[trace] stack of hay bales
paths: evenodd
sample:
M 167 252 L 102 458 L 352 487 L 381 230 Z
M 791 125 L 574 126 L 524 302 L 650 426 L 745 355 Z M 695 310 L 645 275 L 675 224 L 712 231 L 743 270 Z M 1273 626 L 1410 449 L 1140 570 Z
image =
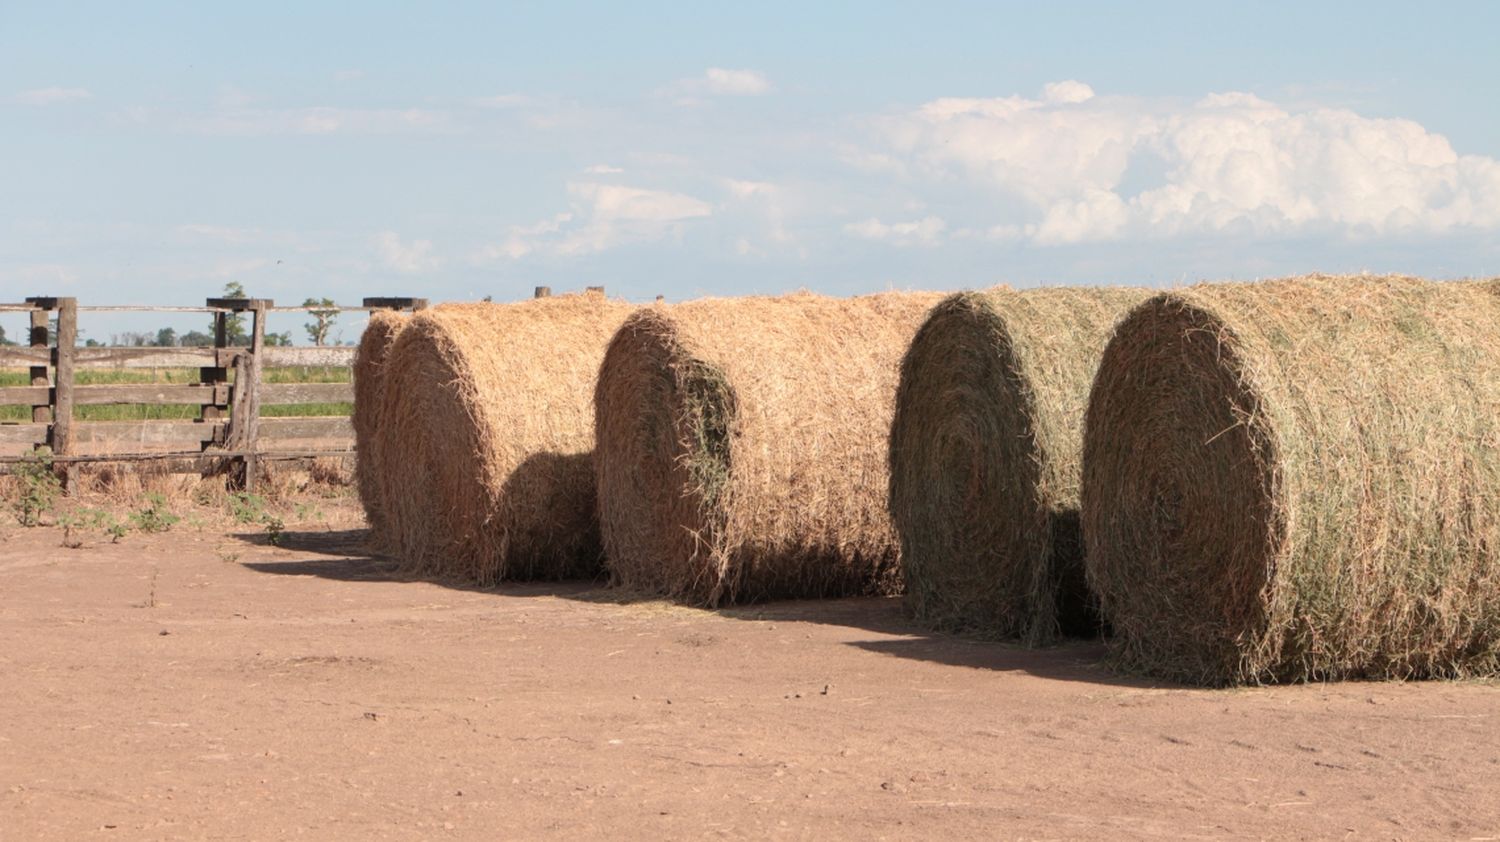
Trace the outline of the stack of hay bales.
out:
M 374 311 L 370 316 L 369 322 L 362 335 L 353 362 L 354 405 L 351 419 L 356 445 L 355 482 L 370 530 L 372 544 L 379 551 L 389 546 L 388 524 L 383 506 L 385 493 L 381 486 L 382 472 L 376 463 L 376 444 L 383 394 L 385 364 L 390 349 L 409 318 L 406 314 L 390 311 Z
M 1087 413 L 1081 500 L 1090 578 L 1115 633 L 1114 650 L 1124 668 L 1204 684 L 1351 678 L 1409 678 L 1495 674 L 1500 656 L 1500 301 L 1482 284 L 1434 283 L 1411 279 L 1314 277 L 1256 284 L 1206 285 L 1161 295 L 1142 304 L 1119 326 L 1103 357 Z
M 1046 643 L 1062 634 L 1098 634 L 1098 614 L 1086 586 L 1078 519 L 1083 420 L 1090 386 L 1113 326 L 1149 293 L 1135 288 L 1051 288 L 1016 291 L 1001 289 L 956 294 L 937 306 L 915 337 L 903 361 L 890 440 L 890 510 L 900 538 L 908 610 L 920 620 L 941 629 Z
M 633 308 L 598 294 L 536 299 L 519 303 L 443 305 L 414 315 L 400 332 L 386 358 L 373 464 L 381 476 L 379 509 L 386 523 L 387 552 L 400 559 L 408 574 L 446 578 L 487 585 L 503 579 L 564 578 L 596 574 L 601 560 L 592 465 L 594 380 L 608 340 Z
M 662 593 L 704 606 L 761 599 L 894 591 L 899 585 L 898 546 L 885 505 L 887 490 L 886 449 L 899 362 L 919 323 L 940 296 L 922 293 L 889 293 L 846 299 L 801 294 L 777 298 L 710 299 L 642 310 L 626 322 L 612 341 L 600 370 L 595 413 L 601 527 L 614 581 L 625 588 Z

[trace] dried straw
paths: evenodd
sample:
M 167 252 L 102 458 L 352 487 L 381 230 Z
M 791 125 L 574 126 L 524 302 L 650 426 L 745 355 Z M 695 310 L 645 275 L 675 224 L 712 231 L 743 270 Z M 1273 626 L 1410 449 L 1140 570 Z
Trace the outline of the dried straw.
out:
M 1098 610 L 1086 587 L 1078 519 L 1083 417 L 1097 364 L 1114 324 L 1149 293 L 1135 288 L 1053 288 L 959 293 L 938 304 L 917 334 L 903 361 L 890 440 L 890 509 L 901 543 L 907 607 L 917 618 L 940 629 L 1047 643 L 1062 634 L 1098 634 Z
M 356 350 L 353 365 L 354 406 L 352 416 L 356 447 L 355 478 L 358 492 L 370 530 L 371 542 L 377 548 L 385 548 L 389 542 L 384 507 L 385 491 L 379 487 L 382 475 L 375 453 L 383 392 L 385 363 L 390 349 L 409 319 L 407 315 L 391 311 L 377 311 L 372 313 Z
M 1127 668 L 1187 682 L 1211 684 L 1319 679 L 1491 675 L 1500 663 L 1500 334 L 1500 302 L 1480 284 L 1431 283 L 1408 278 L 1307 278 L 1259 284 L 1205 285 L 1152 298 L 1124 320 L 1104 355 L 1087 413 L 1082 498 L 1089 578 L 1114 629 L 1117 659 Z
M 591 575 L 599 569 L 600 554 L 592 464 L 594 379 L 607 342 L 633 307 L 591 294 L 530 300 L 521 303 L 444 305 L 415 315 L 398 338 L 387 359 L 378 464 L 383 475 L 393 554 L 402 560 L 407 573 L 489 584 L 504 579 L 561 578 Z
M 609 564 L 616 584 L 707 605 L 767 598 L 892 591 L 899 587 L 898 547 L 886 509 L 886 445 L 900 357 L 937 294 L 889 293 L 846 300 L 803 293 L 779 298 L 711 299 L 643 310 L 627 321 L 611 343 L 600 372 L 596 402 L 600 515 Z

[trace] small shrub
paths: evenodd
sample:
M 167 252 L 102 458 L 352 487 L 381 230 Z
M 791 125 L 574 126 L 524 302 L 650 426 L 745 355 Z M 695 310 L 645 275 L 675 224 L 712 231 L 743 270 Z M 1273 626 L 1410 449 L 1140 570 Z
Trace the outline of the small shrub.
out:
M 23 526 L 32 527 L 41 525 L 43 516 L 52 510 L 61 491 L 61 484 L 53 470 L 53 462 L 51 449 L 41 448 L 26 456 L 18 465 L 15 472 L 20 489 L 17 499 L 13 504 L 18 521 Z
M 265 528 L 269 543 L 275 546 L 280 546 L 284 536 L 285 530 L 285 525 L 283 520 L 279 517 L 274 516 L 267 514 L 264 520 Z
M 267 517 L 265 498 L 249 492 L 237 492 L 229 495 L 228 504 L 231 515 L 237 523 L 246 524 L 261 522 Z
M 155 492 L 145 495 L 146 503 L 144 508 L 129 515 L 130 521 L 138 531 L 146 533 L 160 533 L 168 530 L 181 519 L 169 510 L 164 495 Z

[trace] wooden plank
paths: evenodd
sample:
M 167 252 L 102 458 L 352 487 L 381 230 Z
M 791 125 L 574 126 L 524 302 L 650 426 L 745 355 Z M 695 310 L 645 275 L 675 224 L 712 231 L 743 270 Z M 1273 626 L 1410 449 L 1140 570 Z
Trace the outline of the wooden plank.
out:
M 16 444 L 33 445 L 46 444 L 49 425 L 42 424 L 2 424 L 0 428 L 0 444 Z
M 159 446 L 172 445 L 187 447 L 215 440 L 217 424 L 188 421 L 134 421 L 130 422 L 92 422 L 76 424 L 73 431 L 75 443 L 81 444 L 106 444 L 111 445 L 134 444 Z
M 354 399 L 353 385 L 349 383 L 268 383 L 260 386 L 260 405 L 280 405 L 314 403 L 352 403 Z
M 67 457 L 53 458 L 58 463 L 154 462 L 159 470 L 168 473 L 201 473 L 207 463 L 229 456 L 243 456 L 243 453 L 228 451 L 212 451 L 206 454 L 195 451 L 112 452 L 106 453 L 77 454 Z M 308 461 L 327 458 L 346 459 L 355 456 L 355 450 L 345 447 L 335 447 L 327 449 L 317 448 L 303 449 L 257 450 L 255 456 L 262 461 Z M 27 455 L 0 455 L 0 466 L 21 462 L 27 459 Z
M 353 429 L 349 417 L 311 417 L 307 418 L 260 418 L 258 434 L 260 439 L 267 441 L 295 439 L 326 439 L 353 440 Z
M 263 368 L 300 366 L 315 367 L 347 367 L 352 366 L 355 348 L 349 346 L 303 347 L 269 346 L 264 349 L 264 360 L 262 364 Z
M 175 348 L 131 347 L 127 348 L 81 347 L 75 350 L 75 366 L 81 368 L 191 368 L 214 363 L 213 348 Z M 0 347 L 0 367 L 18 367 L 50 363 L 52 356 L 51 348 L 7 347 Z
M 428 299 L 424 298 L 400 297 L 364 297 L 362 301 L 363 309 L 424 310 L 428 305 Z
M 227 402 L 228 386 L 209 387 L 202 384 L 124 384 L 120 385 L 91 385 L 74 387 L 74 403 L 78 405 L 113 405 L 136 404 L 178 405 L 198 405 Z
M 32 406 L 48 403 L 50 399 L 50 387 L 44 386 L 24 386 L 22 387 L 6 387 L 0 388 L 0 406 Z
M 198 348 L 178 347 L 171 348 L 139 347 L 122 348 L 78 347 L 74 356 L 76 368 L 193 368 L 218 365 L 231 367 L 234 357 L 244 352 L 243 348 L 222 348 L 222 357 L 211 347 Z M 348 367 L 352 365 L 355 348 L 349 346 L 303 347 L 267 346 L 263 367 Z M 16 346 L 2 346 L 0 350 L 0 368 L 19 368 L 36 365 L 49 365 L 52 359 L 52 350 L 48 347 L 33 348 Z
M 75 444 L 118 444 L 130 443 L 146 445 L 193 445 L 214 441 L 216 424 L 188 421 L 131 421 L 127 422 L 77 422 L 73 429 Z M 297 439 L 326 439 L 343 446 L 354 437 L 349 417 L 281 418 L 261 418 L 259 424 L 259 439 L 267 441 Z M 33 444 L 46 443 L 48 425 L 30 424 L 0 424 L 0 444 Z
M 70 296 L 58 299 L 58 324 L 56 340 L 55 371 L 55 385 L 52 396 L 53 424 L 49 440 L 54 454 L 67 455 L 72 452 L 71 432 L 73 423 L 74 387 L 74 358 L 77 336 L 77 299 Z M 68 485 L 68 471 L 64 468 L 61 473 L 64 485 Z

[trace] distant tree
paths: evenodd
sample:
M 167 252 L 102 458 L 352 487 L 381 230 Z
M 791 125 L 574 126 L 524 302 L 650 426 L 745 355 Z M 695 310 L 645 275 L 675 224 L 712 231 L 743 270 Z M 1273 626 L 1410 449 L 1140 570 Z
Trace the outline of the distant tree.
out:
M 291 333 L 289 331 L 280 333 L 267 333 L 265 336 L 265 344 L 268 346 L 288 346 L 292 345 Z
M 15 343 L 7 338 L 3 325 L 0 325 L 0 346 L 14 345 Z
M 319 346 L 328 344 L 329 333 L 339 313 L 337 309 L 314 309 L 310 313 L 314 320 L 305 324 L 304 328 L 312 344 Z M 336 307 L 335 302 L 325 297 L 320 299 L 309 298 L 304 301 L 302 307 Z
M 158 330 L 154 344 L 158 347 L 172 347 L 177 345 L 178 338 L 175 329 L 169 327 L 165 327 Z
M 152 335 L 146 333 L 130 331 L 111 335 L 111 344 L 117 347 L 144 347 L 154 344 Z
M 232 346 L 245 346 L 249 344 L 249 337 L 246 330 L 244 316 L 238 313 L 226 314 L 225 321 L 227 345 Z M 232 281 L 225 284 L 222 296 L 226 298 L 248 298 L 243 285 L 236 281 Z M 210 321 L 208 334 L 210 338 L 206 345 L 212 346 L 216 319 Z
M 97 340 L 92 338 L 88 338 L 85 343 L 85 347 L 93 348 L 98 347 L 103 347 L 101 343 Z
M 189 331 L 179 337 L 179 344 L 184 347 L 210 347 L 214 345 L 214 337 L 209 333 L 205 333 L 198 331 Z

